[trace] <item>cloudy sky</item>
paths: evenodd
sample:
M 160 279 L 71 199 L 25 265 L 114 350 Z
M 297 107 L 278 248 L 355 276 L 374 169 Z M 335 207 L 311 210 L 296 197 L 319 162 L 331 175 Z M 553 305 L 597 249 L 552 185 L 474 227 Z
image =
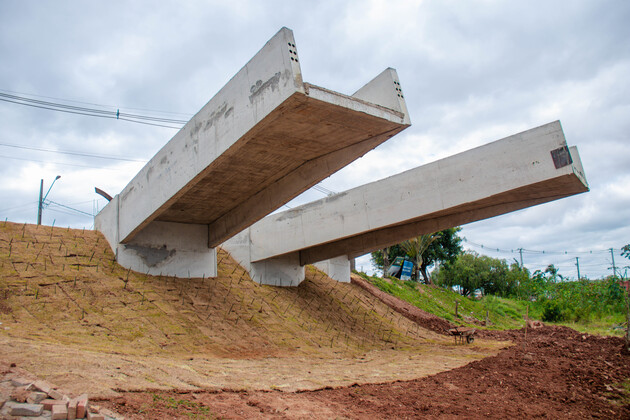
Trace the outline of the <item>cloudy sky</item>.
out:
M 61 175 L 48 196 L 51 203 L 44 209 L 43 224 L 92 228 L 94 212 L 106 202 L 93 192 L 95 185 L 115 195 L 125 186 L 149 158 L 175 134 L 177 129 L 42 109 L 62 105 L 75 112 L 108 114 L 115 111 L 160 119 L 141 121 L 180 128 L 181 124 L 167 120 L 189 120 L 283 25 L 294 30 L 305 81 L 350 95 L 386 67 L 396 67 L 407 102 L 413 126 L 320 184 L 338 192 L 555 120 L 561 120 L 568 144 L 578 146 L 591 192 L 463 227 L 467 249 L 510 260 L 521 257 L 517 250 L 522 247 L 524 264 L 533 270 L 554 262 L 564 276 L 576 277 L 576 256 L 579 260 L 581 274 L 593 278 L 612 273 L 611 247 L 618 267 L 630 264 L 618 254 L 630 237 L 630 1 L 506 1 L 238 1 L 77 1 L 33 2 L 1 0 L 0 15 L 0 217 L 10 221 L 36 223 L 40 178 L 47 190 L 56 175 Z M 318 191 L 309 191 L 288 205 L 292 206 L 323 196 Z M 369 258 L 361 258 L 357 267 L 369 270 Z

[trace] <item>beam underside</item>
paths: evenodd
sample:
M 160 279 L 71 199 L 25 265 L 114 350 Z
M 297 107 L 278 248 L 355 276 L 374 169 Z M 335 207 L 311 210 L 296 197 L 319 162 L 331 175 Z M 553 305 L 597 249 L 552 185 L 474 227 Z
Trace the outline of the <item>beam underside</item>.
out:
M 540 182 L 495 195 L 484 199 L 425 215 L 421 217 L 349 237 L 299 250 L 301 265 L 313 263 L 342 255 L 357 256 L 388 246 L 395 244 L 418 235 L 436 232 L 447 228 L 489 218 L 588 191 L 587 187 L 574 175 L 567 175 L 553 179 Z
M 295 94 L 278 108 L 197 176 L 133 232 L 139 231 L 152 220 L 211 225 L 209 231 L 218 230 L 222 233 L 213 235 L 210 246 L 216 246 L 237 231 L 258 220 L 332 173 L 340 169 L 405 128 L 407 126 L 364 113 L 313 99 L 301 94 Z M 299 182 L 287 182 L 295 172 L 299 175 Z

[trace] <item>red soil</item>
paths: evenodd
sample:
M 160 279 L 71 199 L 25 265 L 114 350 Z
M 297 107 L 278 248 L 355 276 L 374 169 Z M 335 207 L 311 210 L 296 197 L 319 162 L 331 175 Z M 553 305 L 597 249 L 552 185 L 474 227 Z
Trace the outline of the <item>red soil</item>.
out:
M 496 356 L 473 362 L 468 365 L 418 380 L 347 387 L 295 393 L 271 392 L 242 392 L 234 391 L 181 393 L 175 392 L 149 392 L 129 393 L 100 403 L 132 419 L 149 418 L 184 418 L 212 416 L 223 418 L 343 418 L 371 419 L 378 418 L 534 418 L 630 418 L 629 398 L 619 383 L 630 379 L 630 356 L 621 354 L 623 339 L 582 334 L 568 328 L 549 326 L 529 331 L 525 342 L 523 330 L 502 333 L 495 332 L 496 338 L 512 339 L 516 345 L 503 350 Z

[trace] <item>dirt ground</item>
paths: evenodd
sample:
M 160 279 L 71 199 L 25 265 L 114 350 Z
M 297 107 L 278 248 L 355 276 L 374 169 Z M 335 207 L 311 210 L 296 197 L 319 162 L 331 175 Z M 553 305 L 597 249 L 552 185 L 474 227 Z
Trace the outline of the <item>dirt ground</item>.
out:
M 218 250 L 218 277 L 210 279 L 180 279 L 136 273 L 119 266 L 104 238 L 98 232 L 0 222 L 0 362 L 12 363 L 38 377 L 54 384 L 71 396 L 86 392 L 92 397 L 115 397 L 121 392 L 150 389 L 195 391 L 228 389 L 295 391 L 418 378 L 461 366 L 494 354 L 508 343 L 480 339 L 474 346 L 455 346 L 450 339 L 409 319 L 357 285 L 338 283 L 313 267 L 307 267 L 305 281 L 295 288 L 280 288 L 253 283 L 246 271 L 223 250 Z
M 298 355 L 279 357 L 222 358 L 204 354 L 190 355 L 186 357 L 181 355 L 145 356 L 89 351 L 74 347 L 0 336 L 0 354 L 2 360 L 14 364 L 59 387 L 66 393 L 73 396 L 86 392 L 91 396 L 110 397 L 129 391 L 153 389 L 189 391 L 230 389 L 245 390 L 274 390 L 291 391 L 319 389 L 328 386 L 338 386 L 413 379 L 452 369 L 497 353 L 499 347 L 507 344 L 480 340 L 473 346 L 438 344 L 428 344 L 416 347 L 413 351 L 389 350 L 372 350 L 356 357 L 323 355 L 315 356 Z
M 502 338 L 512 338 L 516 344 L 501 351 L 495 356 L 476 361 L 461 367 L 416 380 L 344 387 L 304 392 L 258 392 L 234 391 L 204 392 L 150 391 L 126 393 L 118 397 L 104 400 L 99 403 L 132 419 L 153 418 L 169 419 L 188 418 L 340 418 L 363 419 L 386 418 L 580 418 L 630 418 L 630 400 L 621 383 L 630 378 L 630 356 L 620 354 L 622 338 L 585 335 L 564 327 L 546 327 L 528 332 L 526 341 L 523 330 L 505 333 Z
M 103 237 L 98 232 L 5 223 L 0 223 L 0 367 L 12 365 L 56 385 L 70 397 L 86 392 L 105 406 L 132 419 L 201 418 L 420 418 L 469 417 L 630 418 L 629 398 L 622 387 L 630 388 L 630 357 L 620 355 L 621 339 L 586 336 L 566 328 L 549 327 L 529 332 L 526 342 L 523 331 L 482 332 L 473 345 L 456 345 L 443 332 L 451 324 L 388 295 L 357 278 L 350 284 L 337 283 L 313 267 L 307 267 L 305 281 L 296 288 L 278 288 L 255 284 L 244 269 L 224 251 L 219 249 L 218 277 L 210 279 L 178 279 L 131 272 L 119 266 Z

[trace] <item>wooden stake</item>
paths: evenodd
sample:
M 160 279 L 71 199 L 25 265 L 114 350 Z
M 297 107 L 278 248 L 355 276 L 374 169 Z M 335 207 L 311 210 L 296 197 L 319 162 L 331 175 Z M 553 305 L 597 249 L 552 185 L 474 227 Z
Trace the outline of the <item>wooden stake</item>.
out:
M 528 315 L 529 304 L 527 304 L 526 309 L 526 320 L 525 331 L 525 335 L 524 346 L 527 340 L 527 333 L 529 320 Z

